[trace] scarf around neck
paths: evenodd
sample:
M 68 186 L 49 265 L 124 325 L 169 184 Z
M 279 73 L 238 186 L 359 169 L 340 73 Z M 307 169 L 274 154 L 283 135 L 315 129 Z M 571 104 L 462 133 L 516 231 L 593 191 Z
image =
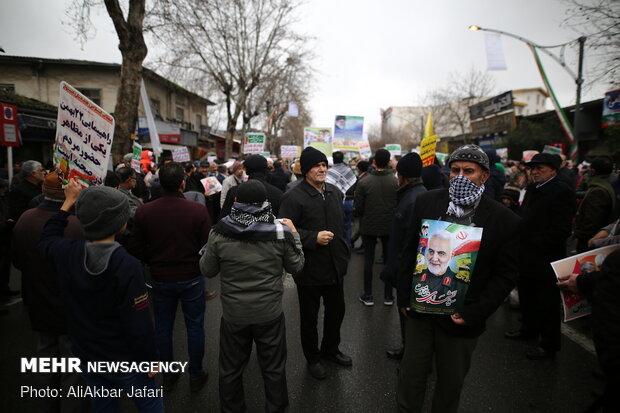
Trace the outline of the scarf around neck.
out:
M 232 206 L 230 214 L 222 219 L 214 226 L 213 231 L 224 236 L 238 240 L 254 242 L 259 241 L 289 241 L 294 247 L 295 243 L 293 235 L 289 228 L 282 224 L 276 219 L 272 213 L 271 205 L 268 201 L 261 204 L 247 204 L 236 202 Z

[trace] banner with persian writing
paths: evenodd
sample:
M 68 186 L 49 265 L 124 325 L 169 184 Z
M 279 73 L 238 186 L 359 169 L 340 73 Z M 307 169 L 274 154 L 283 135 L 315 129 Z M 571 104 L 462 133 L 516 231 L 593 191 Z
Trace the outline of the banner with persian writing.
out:
M 55 145 L 54 150 L 54 165 L 63 184 L 67 184 L 70 178 L 76 178 L 83 186 L 100 185 L 104 183 L 111 151 L 115 122 L 112 116 L 66 82 L 62 81 L 60 85 L 60 91 Z

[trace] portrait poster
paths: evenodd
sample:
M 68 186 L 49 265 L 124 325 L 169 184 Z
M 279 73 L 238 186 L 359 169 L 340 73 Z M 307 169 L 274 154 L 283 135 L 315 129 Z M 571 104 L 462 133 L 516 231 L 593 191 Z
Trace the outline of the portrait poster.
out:
M 337 115 L 335 119 L 333 143 L 334 150 L 357 151 L 363 140 L 363 130 L 364 118 L 359 116 L 353 116 Z
M 332 144 L 333 138 L 332 131 L 332 127 L 304 127 L 304 149 L 309 146 L 311 146 L 325 154 L 327 156 L 332 156 L 333 151 Z
M 112 116 L 70 85 L 63 81 L 60 86 L 56 136 L 54 147 L 54 165 L 63 184 L 67 184 L 70 179 L 75 178 L 83 186 L 102 185 L 107 173 L 107 168 L 111 150 L 115 122 Z
M 483 229 L 435 220 L 423 219 L 421 225 L 420 239 L 417 251 L 416 265 L 412 277 L 411 309 L 420 313 L 450 315 L 456 313 L 463 307 L 467 291 L 472 277 L 482 237 Z
M 207 177 L 200 180 L 200 181 L 203 185 L 205 189 L 205 194 L 206 196 L 210 196 L 216 193 L 221 192 L 222 188 L 222 186 L 215 176 L 211 176 L 213 177 Z
M 558 279 L 563 276 L 574 274 L 588 273 L 600 270 L 602 264 L 606 257 L 614 251 L 620 248 L 620 245 L 611 245 L 589 251 L 550 263 Z M 563 321 L 566 322 L 591 314 L 591 305 L 587 299 L 578 294 L 573 293 L 569 291 L 561 291 L 562 301 L 564 316 Z

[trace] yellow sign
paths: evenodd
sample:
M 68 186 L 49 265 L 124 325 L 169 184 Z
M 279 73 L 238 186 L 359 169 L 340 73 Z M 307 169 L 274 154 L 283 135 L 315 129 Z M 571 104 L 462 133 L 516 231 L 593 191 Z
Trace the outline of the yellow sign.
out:
M 435 156 L 437 143 L 437 135 L 435 135 L 433 131 L 432 120 L 432 114 L 430 111 L 429 113 L 424 133 L 424 137 L 420 145 L 420 156 L 422 160 L 423 167 L 428 166 L 433 164 Z
M 426 166 L 433 165 L 436 151 L 437 139 L 437 135 L 433 135 L 433 136 L 425 138 L 421 141 L 420 148 L 420 155 L 422 162 L 423 167 Z

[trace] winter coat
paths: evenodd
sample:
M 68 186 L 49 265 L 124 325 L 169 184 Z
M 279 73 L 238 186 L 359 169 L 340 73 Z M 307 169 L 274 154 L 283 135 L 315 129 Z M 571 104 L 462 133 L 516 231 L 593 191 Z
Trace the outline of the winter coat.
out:
M 59 211 L 62 203 L 44 200 L 39 206 L 24 212 L 14 227 L 11 244 L 13 261 L 13 265 L 22 272 L 22 291 L 33 330 L 55 334 L 67 334 L 64 304 L 60 292 L 59 276 L 51 262 L 43 258 L 36 246 L 39 241 L 44 225 L 48 219 Z M 83 232 L 77 218 L 73 215 L 69 215 L 67 219 L 68 224 L 64 230 L 64 237 L 74 239 L 83 238 Z
M 398 188 L 398 181 L 391 172 L 387 170 L 379 171 L 375 170 L 369 176 L 364 179 L 359 181 L 355 193 L 355 215 L 360 217 L 360 233 L 363 235 L 384 236 L 389 234 L 390 226 L 393 218 L 397 200 L 396 192 Z
M 304 180 L 284 194 L 278 217 L 291 219 L 300 234 L 305 258 L 305 264 L 302 271 L 293 275 L 297 285 L 330 285 L 341 282 L 346 273 L 350 254 L 349 249 L 344 237 L 343 214 L 342 206 L 343 202 L 342 193 L 333 185 L 326 183 L 323 194 Z M 330 243 L 324 246 L 317 243 L 318 232 L 325 230 L 333 232 L 334 238 Z
M 252 242 L 233 239 L 212 231 L 210 235 L 207 249 L 200 261 L 201 272 L 207 277 L 212 278 L 219 273 L 221 282 L 221 300 L 224 319 L 230 323 L 246 325 L 265 323 L 276 319 L 282 312 L 283 278 L 283 269 L 293 274 L 302 270 L 304 261 L 299 233 L 293 233 L 295 240 L 295 246 L 286 241 L 264 241 Z
M 556 279 L 549 263 L 566 257 L 566 241 L 571 232 L 571 222 L 575 214 L 576 206 L 575 193 L 563 182 L 555 177 L 537 189 L 536 184 L 530 184 L 527 189 L 520 212 L 522 218 L 521 229 L 520 258 L 520 277 L 535 279 L 542 277 Z
M 412 317 L 433 319 L 438 323 L 439 327 L 451 336 L 464 337 L 478 337 L 485 329 L 486 319 L 490 317 L 502 303 L 515 285 L 518 275 L 519 217 L 499 203 L 487 197 L 482 196 L 472 218 L 472 224 L 483 229 L 483 233 L 475 267 L 465 299 L 465 303 L 460 312 L 467 325 L 456 325 L 448 315 L 434 315 L 409 312 Z M 417 251 L 422 219 L 446 220 L 449 198 L 448 189 L 428 191 L 418 195 L 412 216 L 413 231 L 407 234 L 406 244 L 403 250 L 401 264 L 399 269 L 398 308 L 409 307 L 411 298 L 412 276 L 416 265 Z

